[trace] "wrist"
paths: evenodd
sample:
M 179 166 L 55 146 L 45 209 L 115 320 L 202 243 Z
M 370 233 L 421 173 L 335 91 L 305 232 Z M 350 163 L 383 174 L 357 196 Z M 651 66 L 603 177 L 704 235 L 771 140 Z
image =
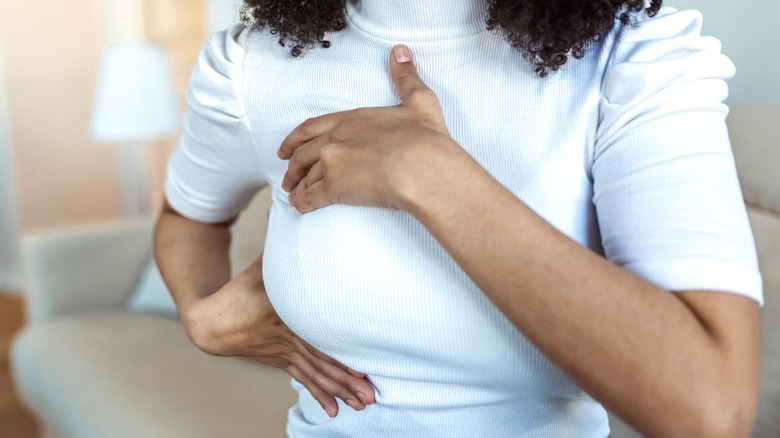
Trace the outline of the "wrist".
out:
M 463 192 L 474 178 L 480 176 L 485 173 L 481 166 L 458 144 L 448 136 L 447 139 L 440 142 L 434 147 L 426 148 L 425 155 L 416 157 L 413 161 L 415 167 L 408 177 L 405 177 L 398 196 L 399 202 L 398 208 L 410 214 L 422 222 L 425 217 L 435 212 L 436 209 L 451 203 L 458 199 L 459 193 Z

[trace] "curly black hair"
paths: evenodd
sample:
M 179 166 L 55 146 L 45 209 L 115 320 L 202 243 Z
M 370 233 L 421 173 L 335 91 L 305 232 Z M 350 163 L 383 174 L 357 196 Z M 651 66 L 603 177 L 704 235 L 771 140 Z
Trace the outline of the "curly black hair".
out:
M 626 25 L 637 25 L 636 14 L 643 11 L 652 18 L 660 9 L 663 0 L 652 0 L 646 8 L 644 0 L 485 0 L 488 6 L 487 29 L 500 31 L 512 46 L 521 51 L 541 77 L 547 76 L 550 71 L 556 71 L 568 61 L 569 57 L 581 60 L 590 44 L 600 41 L 613 27 L 617 19 Z M 300 56 L 303 50 L 312 48 L 318 45 L 327 48 L 331 43 L 325 39 L 325 33 L 341 31 L 345 26 L 345 0 L 245 0 L 241 13 L 241 21 L 257 29 L 268 28 L 272 34 L 279 35 L 279 45 L 290 47 L 292 56 Z

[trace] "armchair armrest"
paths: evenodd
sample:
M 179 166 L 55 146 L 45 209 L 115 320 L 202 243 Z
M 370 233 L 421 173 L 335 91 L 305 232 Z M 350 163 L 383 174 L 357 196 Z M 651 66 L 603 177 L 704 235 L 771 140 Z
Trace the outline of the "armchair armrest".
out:
M 23 236 L 21 243 L 22 258 L 25 271 L 25 293 L 27 300 L 27 318 L 33 323 L 76 312 L 119 307 L 131 291 L 151 253 L 153 218 L 144 218 L 42 232 Z

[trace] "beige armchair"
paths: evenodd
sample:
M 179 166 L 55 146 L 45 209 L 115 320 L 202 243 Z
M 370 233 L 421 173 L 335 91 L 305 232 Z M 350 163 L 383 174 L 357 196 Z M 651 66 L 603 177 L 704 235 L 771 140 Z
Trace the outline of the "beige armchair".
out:
M 294 403 L 295 397 L 287 375 L 276 369 L 242 359 L 212 357 L 198 350 L 188 339 L 177 320 L 169 317 L 128 311 L 123 306 L 149 257 L 153 224 L 151 220 L 136 220 L 62 230 L 27 236 L 22 240 L 27 276 L 28 325 L 13 342 L 12 371 L 17 388 L 23 400 L 40 420 L 45 436 L 58 438 L 217 437 L 285 437 L 286 410 Z M 234 230 L 238 244 L 232 248 L 234 271 L 243 268 L 258 255 L 265 232 L 265 216 L 270 196 L 262 192 Z
M 16 385 L 24 401 L 40 419 L 47 436 L 83 438 L 96 437 L 283 437 L 287 411 L 295 400 L 286 374 L 243 359 L 210 357 L 193 346 L 175 319 L 127 311 L 121 304 L 132 289 L 150 253 L 152 221 L 128 221 L 92 227 L 62 230 L 24 237 L 23 248 L 28 281 L 29 324 L 13 342 L 12 365 Z M 747 108 L 734 110 L 728 121 L 764 276 L 766 305 L 763 309 L 764 350 L 761 407 L 754 437 L 771 438 L 780 437 L 780 176 L 780 108 Z M 265 213 L 269 200 L 267 192 L 259 195 L 237 226 L 233 257 L 236 270 L 245 266 L 259 253 L 265 232 Z M 633 437 L 637 434 L 615 419 L 612 437 Z

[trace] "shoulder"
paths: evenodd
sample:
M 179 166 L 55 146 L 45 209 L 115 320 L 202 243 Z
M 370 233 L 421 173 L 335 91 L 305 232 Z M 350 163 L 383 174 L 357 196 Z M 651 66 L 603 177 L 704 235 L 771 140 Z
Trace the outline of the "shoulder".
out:
M 245 42 L 251 30 L 242 25 L 238 25 L 231 28 L 211 35 L 205 44 L 192 71 L 187 98 L 188 104 L 191 110 L 202 112 L 203 114 L 217 112 L 223 115 L 230 115 L 234 118 L 243 118 L 243 107 L 241 96 L 243 62 L 245 54 Z
M 228 74 L 234 69 L 242 64 L 245 53 L 246 41 L 251 30 L 243 25 L 236 25 L 234 27 L 212 34 L 207 41 L 202 50 L 198 62 L 198 67 L 204 69 L 218 71 Z
M 656 16 L 649 17 L 643 12 L 631 15 L 632 21 L 628 24 L 618 23 L 606 40 L 608 57 L 603 77 L 602 92 L 610 102 L 617 103 L 647 96 L 673 83 L 701 80 L 710 80 L 709 85 L 716 88 L 721 99 L 725 99 L 727 91 L 725 80 L 731 78 L 735 72 L 734 64 L 721 52 L 721 43 L 717 38 L 701 35 L 703 15 L 697 10 L 679 11 L 671 7 L 663 7 Z

